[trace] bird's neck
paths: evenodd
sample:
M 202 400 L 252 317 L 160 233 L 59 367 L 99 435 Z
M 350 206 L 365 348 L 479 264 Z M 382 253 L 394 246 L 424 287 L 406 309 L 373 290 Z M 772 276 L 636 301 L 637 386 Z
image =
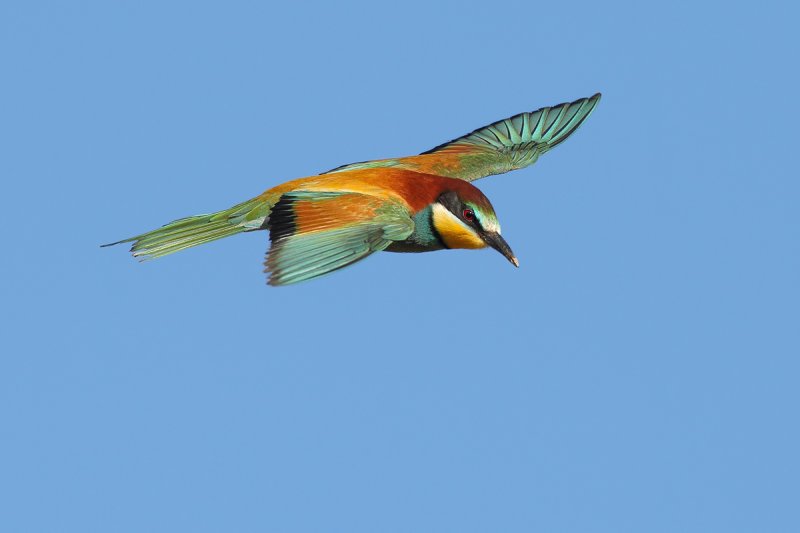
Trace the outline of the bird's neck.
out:
M 432 250 L 446 248 L 445 244 L 441 239 L 436 230 L 433 224 L 433 217 L 432 206 L 428 205 L 413 216 L 415 227 L 413 234 L 408 239 L 425 248 Z

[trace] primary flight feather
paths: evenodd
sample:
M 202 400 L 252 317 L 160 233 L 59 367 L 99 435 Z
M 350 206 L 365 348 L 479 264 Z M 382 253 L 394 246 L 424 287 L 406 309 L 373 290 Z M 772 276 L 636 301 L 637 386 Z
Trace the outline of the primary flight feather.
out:
M 529 166 L 541 155 L 569 137 L 593 111 L 602 96 L 598 93 L 591 97 L 519 114 L 489 125 L 415 156 L 362 162 L 341 166 L 324 173 L 287 182 L 267 190 L 258 196 L 220 212 L 183 218 L 152 231 L 103 246 L 132 242 L 131 253 L 141 259 L 152 259 L 241 232 L 269 230 L 271 245 L 264 265 L 271 285 L 286 285 L 317 277 L 354 263 L 377 251 L 419 252 L 453 248 L 495 248 L 517 267 L 518 261 L 500 233 L 500 226 L 491 203 L 471 182 L 480 178 Z

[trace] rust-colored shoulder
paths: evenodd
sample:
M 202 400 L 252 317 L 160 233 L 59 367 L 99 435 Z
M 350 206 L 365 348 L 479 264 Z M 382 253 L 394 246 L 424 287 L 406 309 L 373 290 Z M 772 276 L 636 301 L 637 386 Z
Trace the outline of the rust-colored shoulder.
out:
M 477 188 L 465 181 L 438 175 L 428 174 L 402 169 L 382 167 L 351 170 L 302 178 L 290 181 L 268 190 L 261 195 L 262 199 L 272 204 L 276 203 L 283 194 L 292 191 L 311 191 L 354 192 L 398 201 L 405 205 L 414 214 L 432 203 L 445 191 L 454 190 L 463 198 L 482 202 L 486 198 Z

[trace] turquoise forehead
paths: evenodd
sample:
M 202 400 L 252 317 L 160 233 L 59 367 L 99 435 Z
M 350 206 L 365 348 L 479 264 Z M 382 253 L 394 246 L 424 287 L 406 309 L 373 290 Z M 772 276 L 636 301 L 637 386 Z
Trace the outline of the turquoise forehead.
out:
M 498 221 L 494 212 L 490 207 L 486 207 L 480 206 L 472 202 L 465 202 L 467 206 L 473 210 L 478 221 L 483 228 L 486 228 L 498 225 Z

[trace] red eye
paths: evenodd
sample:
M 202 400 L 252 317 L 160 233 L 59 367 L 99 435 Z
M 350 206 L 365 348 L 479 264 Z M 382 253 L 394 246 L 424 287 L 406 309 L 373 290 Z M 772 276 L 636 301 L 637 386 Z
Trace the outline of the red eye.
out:
M 464 219 L 470 222 L 474 221 L 474 219 L 475 215 L 473 210 L 469 209 L 464 209 L 463 211 L 463 215 Z

